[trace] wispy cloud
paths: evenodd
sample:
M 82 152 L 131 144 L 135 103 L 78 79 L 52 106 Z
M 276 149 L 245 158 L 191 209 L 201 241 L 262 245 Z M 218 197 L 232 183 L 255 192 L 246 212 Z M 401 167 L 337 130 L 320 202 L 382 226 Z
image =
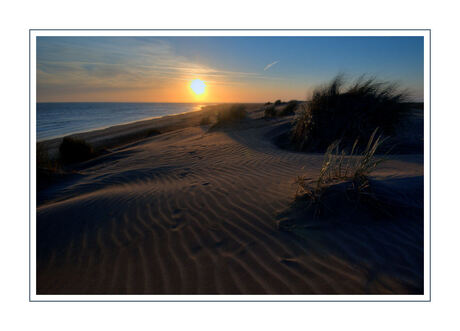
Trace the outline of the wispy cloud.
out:
M 70 99 L 77 93 L 82 94 L 97 91 L 117 92 L 121 90 L 127 91 L 131 90 L 144 91 L 147 95 L 160 94 L 166 89 L 172 89 L 178 85 L 174 81 L 181 80 L 188 80 L 198 77 L 213 85 L 238 85 L 243 81 L 267 79 L 259 73 L 223 70 L 191 61 L 187 58 L 176 53 L 170 44 L 165 41 L 157 39 L 146 40 L 137 38 L 42 38 L 38 44 L 37 69 L 37 95 L 46 100 L 65 95 Z
M 278 59 L 277 61 L 275 61 L 265 66 L 264 71 L 266 71 L 273 66 L 280 62 Z
M 269 79 L 279 81 L 281 77 L 268 77 L 260 72 L 249 72 L 205 64 L 178 53 L 168 41 L 156 38 L 122 38 L 112 37 L 108 38 L 72 37 L 65 38 L 57 37 L 40 37 L 37 47 L 37 97 L 39 101 L 78 101 L 135 100 L 140 101 L 163 100 L 184 100 L 187 96 L 184 91 L 188 81 L 197 78 L 204 80 L 207 85 L 213 88 L 215 95 L 225 95 L 224 87 L 239 88 L 267 84 Z M 265 68 L 267 69 L 280 61 L 276 61 Z

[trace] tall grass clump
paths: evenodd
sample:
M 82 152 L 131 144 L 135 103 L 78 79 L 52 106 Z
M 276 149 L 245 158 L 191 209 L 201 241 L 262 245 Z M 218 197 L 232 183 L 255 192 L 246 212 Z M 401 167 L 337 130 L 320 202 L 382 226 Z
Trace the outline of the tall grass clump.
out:
M 56 158 L 50 157 L 48 149 L 43 143 L 36 143 L 36 178 L 37 190 L 40 190 L 46 187 L 50 184 L 54 182 L 62 173 L 62 169 L 60 163 Z
M 396 83 L 379 81 L 375 78 L 368 78 L 362 76 L 351 84 L 346 84 L 342 75 L 338 75 L 328 84 L 315 90 L 310 101 L 303 105 L 295 120 L 291 135 L 291 142 L 298 150 L 323 151 L 334 141 L 341 140 L 343 144 L 350 147 L 356 137 L 366 140 L 370 137 L 375 127 L 380 127 L 384 135 L 392 135 L 397 125 L 408 109 L 408 93 L 400 89 Z
M 55 172 L 58 170 L 59 166 L 57 160 L 50 158 L 47 148 L 42 144 L 41 143 L 37 143 L 36 148 L 36 162 L 37 170 L 43 170 Z
M 290 100 L 284 107 L 279 105 L 282 103 L 280 101 L 278 104 L 274 103 L 276 104 L 265 105 L 264 112 L 264 118 L 269 118 L 285 116 L 294 115 L 295 111 L 298 106 L 298 102 L 295 100 Z M 278 105 L 278 110 L 277 108 Z
M 297 177 L 296 182 L 298 186 L 296 196 L 307 196 L 312 203 L 319 203 L 323 194 L 327 188 L 334 184 L 342 182 L 349 182 L 353 191 L 358 194 L 365 192 L 369 185 L 368 177 L 374 169 L 386 159 L 384 158 L 375 156 L 376 150 L 387 140 L 380 135 L 376 138 L 377 128 L 372 132 L 365 149 L 362 153 L 357 152 L 358 146 L 358 139 L 354 141 L 350 154 L 346 154 L 344 150 L 339 148 L 340 141 L 336 141 L 329 145 L 325 153 L 321 169 L 317 178 L 313 180 L 305 176 L 301 176 Z
M 247 114 L 245 105 L 232 105 L 231 107 L 220 110 L 217 114 L 216 119 L 216 123 L 212 126 L 215 127 L 219 127 L 227 125 L 236 123 L 246 118 Z
M 96 156 L 96 154 L 92 146 L 84 140 L 70 137 L 64 137 L 59 147 L 59 156 L 60 160 L 63 164 L 80 162 L 88 160 Z
M 266 106 L 264 110 L 264 118 L 271 118 L 276 117 L 276 108 L 274 104 L 273 104 Z
M 211 123 L 211 119 L 209 115 L 207 116 L 205 116 L 201 118 L 200 122 L 200 126 L 204 126 L 212 124 Z
M 280 115 L 281 116 L 286 116 L 293 115 L 298 105 L 298 102 L 294 100 L 292 100 L 287 103 L 287 105 L 281 110 Z

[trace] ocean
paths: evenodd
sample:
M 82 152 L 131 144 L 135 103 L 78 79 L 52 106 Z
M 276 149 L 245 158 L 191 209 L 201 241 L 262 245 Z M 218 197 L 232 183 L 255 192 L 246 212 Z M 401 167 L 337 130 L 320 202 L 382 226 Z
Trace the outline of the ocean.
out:
M 205 104 L 189 103 L 127 103 L 83 102 L 81 103 L 37 103 L 36 112 L 36 121 L 37 141 L 63 136 L 70 134 L 82 132 L 140 120 L 200 110 Z

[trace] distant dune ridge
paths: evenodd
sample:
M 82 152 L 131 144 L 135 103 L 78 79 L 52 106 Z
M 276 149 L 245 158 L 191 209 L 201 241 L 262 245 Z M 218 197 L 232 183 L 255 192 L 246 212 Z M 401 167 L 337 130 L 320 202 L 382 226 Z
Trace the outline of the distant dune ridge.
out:
M 281 148 L 275 144 L 279 136 L 288 133 L 294 115 L 264 119 L 264 105 L 251 104 L 246 106 L 247 116 L 239 122 L 209 130 L 221 105 L 209 107 L 200 112 L 135 123 L 77 135 L 97 149 L 105 149 L 98 157 L 73 166 L 71 171 L 63 171 L 38 191 L 37 199 L 37 294 L 423 294 L 423 154 L 412 153 L 392 155 L 372 175 L 382 193 L 391 196 L 398 208 L 415 208 L 416 212 L 407 217 L 364 219 L 352 210 L 345 210 L 346 219 L 310 219 L 302 229 L 282 232 L 278 222 L 304 217 L 301 208 L 293 204 L 296 188 L 294 181 L 297 175 L 317 176 L 324 156 L 319 153 L 303 153 Z M 410 143 L 423 147 L 423 111 L 413 109 L 412 116 L 403 125 L 413 131 L 400 130 L 400 141 L 410 137 Z M 52 153 L 57 153 L 59 140 L 42 143 Z

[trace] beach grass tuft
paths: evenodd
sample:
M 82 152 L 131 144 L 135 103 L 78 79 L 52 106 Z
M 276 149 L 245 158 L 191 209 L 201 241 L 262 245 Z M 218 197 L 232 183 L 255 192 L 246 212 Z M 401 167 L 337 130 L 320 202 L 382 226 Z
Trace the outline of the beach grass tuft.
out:
M 96 156 L 94 149 L 91 145 L 84 140 L 70 137 L 64 137 L 59 147 L 59 159 L 63 164 L 74 163 L 85 161 L 90 159 Z
M 363 194 L 367 194 L 369 186 L 369 176 L 376 168 L 376 167 L 387 159 L 384 157 L 375 157 L 376 150 L 387 140 L 382 135 L 376 136 L 378 128 L 373 131 L 363 152 L 358 153 L 358 139 L 356 139 L 349 154 L 339 147 L 341 141 L 336 141 L 329 145 L 324 155 L 323 162 L 318 177 L 313 180 L 306 176 L 298 176 L 295 181 L 297 185 L 296 198 L 302 197 L 306 197 L 310 204 L 315 207 L 315 214 L 318 214 L 321 209 L 322 199 L 323 194 L 333 185 L 348 182 L 354 195 L 358 197 Z
M 276 108 L 274 104 L 270 104 L 270 105 L 265 106 L 264 113 L 264 118 L 266 119 L 276 117 Z
M 213 126 L 213 128 L 216 128 L 237 123 L 245 119 L 247 115 L 246 106 L 240 104 L 236 104 L 218 111 L 216 117 L 216 122 Z
M 37 170 L 40 169 L 55 172 L 58 170 L 59 166 L 57 160 L 53 160 L 49 155 L 48 151 L 44 145 L 40 143 L 36 143 L 36 160 Z
M 205 116 L 201 118 L 200 122 L 200 126 L 205 126 L 211 124 L 211 119 L 209 115 L 207 116 Z
M 287 103 L 287 104 L 280 112 L 280 116 L 287 116 L 294 115 L 299 103 L 295 100 L 292 100 Z
M 327 85 L 317 88 L 313 93 L 311 100 L 303 104 L 295 119 L 291 134 L 291 143 L 297 150 L 306 151 L 324 151 L 333 142 L 340 139 L 343 145 L 351 146 L 356 136 L 365 140 L 369 139 L 375 127 L 379 127 L 385 135 L 393 135 L 397 125 L 409 109 L 407 101 L 409 97 L 407 91 L 400 89 L 396 83 L 381 81 L 373 77 L 368 78 L 363 75 L 354 82 L 346 83 L 343 75 L 338 75 Z
M 277 103 L 273 104 L 266 104 L 264 108 L 264 118 L 267 119 L 277 117 L 287 116 L 294 115 L 299 103 L 299 102 L 295 100 L 292 100 L 283 106 L 281 101 Z

